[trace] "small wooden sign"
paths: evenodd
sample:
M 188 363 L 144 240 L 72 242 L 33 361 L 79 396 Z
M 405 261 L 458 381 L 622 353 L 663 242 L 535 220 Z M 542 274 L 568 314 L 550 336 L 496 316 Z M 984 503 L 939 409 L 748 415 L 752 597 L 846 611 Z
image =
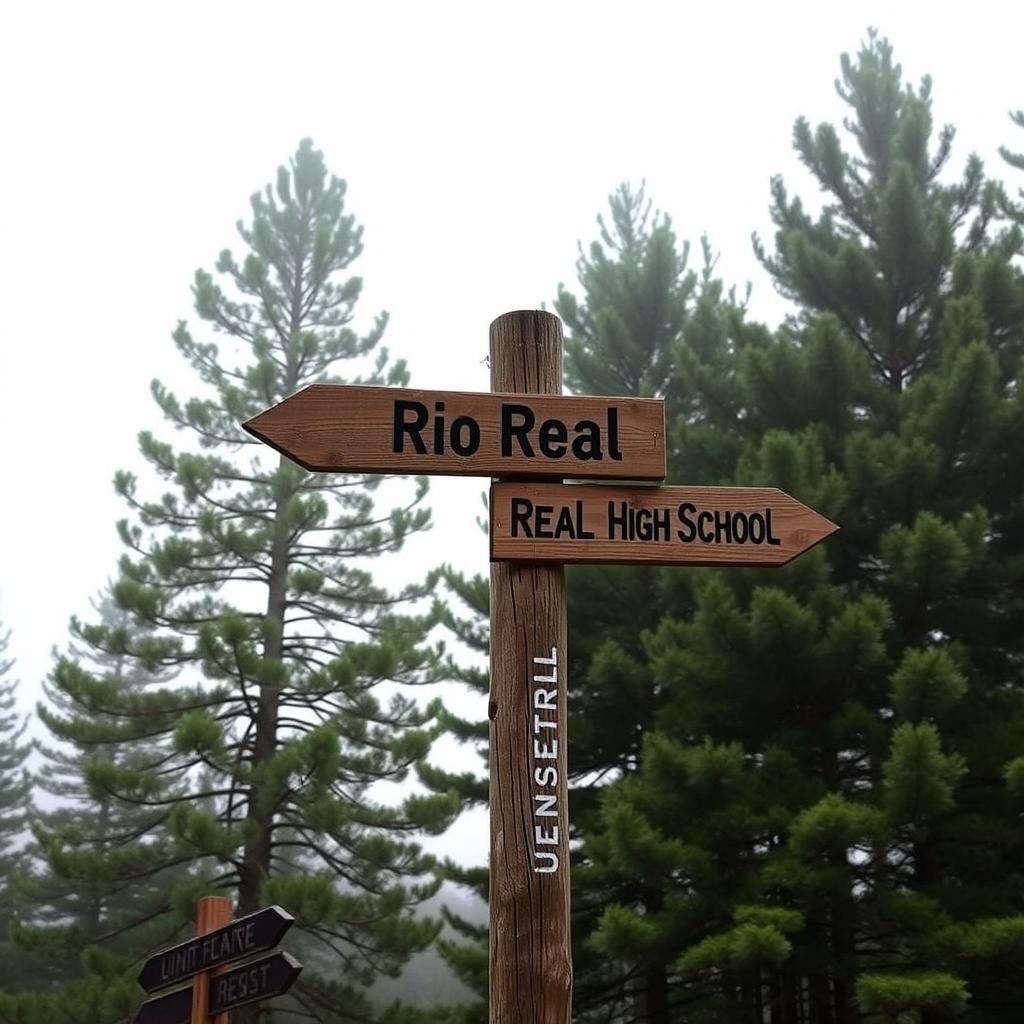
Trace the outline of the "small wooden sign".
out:
M 287 952 L 277 952 L 211 978 L 209 998 L 209 1012 L 211 1016 L 254 1002 L 275 997 L 286 993 L 302 970 L 302 965 Z
M 302 969 L 302 965 L 288 953 L 278 952 L 214 976 L 210 979 L 208 1015 L 213 1016 L 250 1003 L 276 997 L 286 993 Z M 189 985 L 143 1003 L 134 1019 L 133 1024 L 190 1024 L 193 987 Z
M 547 561 L 565 563 L 595 563 L 775 567 L 784 565 L 836 531 L 838 526 L 777 488 L 680 487 L 623 487 L 524 482 L 497 482 L 490 488 L 491 561 Z
M 141 1005 L 133 1020 L 133 1024 L 190 1024 L 193 992 L 192 984 L 188 986 L 148 1000 Z
M 149 958 L 140 971 L 138 982 L 145 991 L 151 992 L 170 986 L 195 975 L 206 972 L 218 966 L 274 947 L 294 922 L 294 918 L 280 907 L 275 905 L 238 919 L 214 931 L 204 934 Z
M 610 478 L 658 481 L 665 477 L 664 402 L 659 399 L 433 391 L 344 385 L 311 385 L 242 424 L 248 432 L 311 471 L 454 475 L 510 475 L 532 477 Z

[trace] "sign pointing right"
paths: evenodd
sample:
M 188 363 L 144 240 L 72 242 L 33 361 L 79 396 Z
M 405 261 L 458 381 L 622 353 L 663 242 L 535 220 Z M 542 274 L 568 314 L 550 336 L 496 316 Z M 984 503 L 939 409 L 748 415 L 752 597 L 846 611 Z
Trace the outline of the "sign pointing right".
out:
M 272 949 L 294 922 L 292 915 L 275 905 L 235 920 L 221 928 L 202 935 L 150 957 L 143 966 L 138 977 L 139 984 L 148 993 L 174 984 L 218 966 L 255 953 Z
M 491 561 L 550 561 L 564 563 L 595 563 L 775 567 L 784 565 L 838 530 L 835 524 L 777 488 L 685 487 L 632 487 L 519 482 L 497 482 L 491 487 Z

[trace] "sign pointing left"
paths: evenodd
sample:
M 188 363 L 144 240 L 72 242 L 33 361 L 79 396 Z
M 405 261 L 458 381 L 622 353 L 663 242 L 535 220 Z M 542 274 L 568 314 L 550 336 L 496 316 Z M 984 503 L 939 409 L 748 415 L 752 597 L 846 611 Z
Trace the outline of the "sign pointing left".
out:
M 345 472 L 574 478 L 610 478 L 653 481 L 665 478 L 664 405 L 661 399 L 440 391 L 382 387 L 317 384 L 308 386 L 242 424 L 244 429 L 310 471 Z
M 223 927 L 197 937 L 149 958 L 143 966 L 138 977 L 139 984 L 147 992 L 156 991 L 221 965 L 251 954 L 273 949 L 294 922 L 294 918 L 280 907 L 275 905 L 238 919 Z

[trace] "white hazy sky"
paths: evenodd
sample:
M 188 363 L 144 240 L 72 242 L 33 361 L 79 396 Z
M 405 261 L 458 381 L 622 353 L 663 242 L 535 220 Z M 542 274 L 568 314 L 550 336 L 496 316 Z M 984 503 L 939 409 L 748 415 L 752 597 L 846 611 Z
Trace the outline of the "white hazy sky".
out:
M 113 572 L 119 548 L 113 525 L 124 512 L 110 485 L 115 469 L 138 467 L 134 438 L 141 428 L 162 428 L 147 388 L 156 375 L 188 394 L 189 378 L 169 336 L 178 319 L 192 319 L 189 289 L 193 271 L 236 242 L 234 223 L 304 135 L 312 136 L 334 172 L 348 179 L 350 209 L 365 228 L 365 254 L 355 268 L 365 279 L 360 325 L 383 307 L 392 313 L 387 345 L 409 363 L 417 387 L 487 390 L 487 325 L 501 311 L 550 304 L 559 281 L 573 282 L 577 241 L 595 237 L 595 217 L 618 182 L 647 180 L 648 194 L 694 245 L 705 231 L 721 254 L 719 270 L 728 283 L 753 283 L 752 313 L 774 324 L 784 309 L 751 254 L 750 232 L 769 236 L 769 177 L 778 172 L 809 194 L 789 146 L 795 117 L 838 122 L 845 112 L 832 87 L 842 51 L 855 51 L 871 24 L 891 39 L 908 78 L 933 75 L 936 120 L 958 126 L 954 165 L 976 150 L 994 174 L 1020 185 L 996 154 L 999 144 L 1024 149 L 1006 111 L 1024 106 L 1020 57 L 1024 8 L 1019 2 L 643 2 L 254 2 L 4 2 L 0 4 L 0 487 L 0 622 L 8 627 L 27 706 L 34 699 L 71 614 L 88 614 L 90 599 Z M 474 528 L 482 481 L 438 479 L 432 487 L 435 533 L 414 545 L 410 556 L 425 566 L 444 558 L 470 571 L 486 569 L 486 541 Z

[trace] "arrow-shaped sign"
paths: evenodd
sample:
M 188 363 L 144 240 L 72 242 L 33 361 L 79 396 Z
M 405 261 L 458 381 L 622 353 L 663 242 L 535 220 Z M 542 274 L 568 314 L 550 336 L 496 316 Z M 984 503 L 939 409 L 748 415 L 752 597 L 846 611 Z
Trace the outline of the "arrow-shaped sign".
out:
M 133 1024 L 189 1024 L 191 1018 L 192 996 L 192 984 L 186 987 L 146 1001 L 142 1004 L 133 1020 Z
M 272 906 L 231 922 L 224 927 L 197 937 L 149 958 L 143 966 L 138 977 L 139 984 L 147 992 L 156 991 L 218 966 L 255 953 L 272 949 L 294 922 L 294 918 L 279 906 Z
M 242 424 L 253 435 L 311 471 L 458 475 L 601 478 L 660 480 L 665 477 L 664 404 L 661 399 L 430 391 L 367 386 L 311 385 Z
M 835 524 L 777 488 L 678 487 L 625 487 L 500 481 L 491 486 L 491 561 L 549 561 L 563 563 L 599 563 L 771 567 L 785 564 L 838 530 Z
M 249 1003 L 276 997 L 287 992 L 302 969 L 302 965 L 288 953 L 278 952 L 212 977 L 210 981 L 209 1014 L 213 1016 Z M 189 986 L 143 1003 L 132 1024 L 188 1024 L 191 1014 L 192 990 Z

